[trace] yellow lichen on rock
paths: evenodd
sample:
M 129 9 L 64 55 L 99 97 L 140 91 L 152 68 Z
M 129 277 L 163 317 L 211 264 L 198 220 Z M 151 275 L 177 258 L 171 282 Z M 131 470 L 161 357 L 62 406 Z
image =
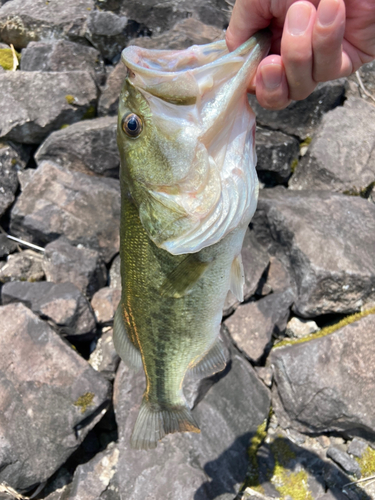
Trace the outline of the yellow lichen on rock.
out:
M 78 398 L 76 402 L 74 402 L 74 406 L 80 407 L 82 415 L 87 409 L 87 408 L 93 404 L 94 394 L 95 393 L 87 392 Z
M 0 66 L 9 71 L 14 69 L 14 57 L 12 49 L 11 49 L 3 48 L 5 49 L 0 49 Z M 16 52 L 13 52 L 16 54 L 18 61 L 20 60 L 20 54 Z
M 363 454 L 361 458 L 355 458 L 358 463 L 361 470 L 362 477 L 365 478 L 369 476 L 373 476 L 375 473 L 375 450 L 370 447 L 367 447 Z

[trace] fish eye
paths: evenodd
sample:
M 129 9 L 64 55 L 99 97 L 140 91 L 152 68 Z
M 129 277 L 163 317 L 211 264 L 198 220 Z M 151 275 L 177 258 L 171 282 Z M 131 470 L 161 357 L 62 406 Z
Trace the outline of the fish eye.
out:
M 143 124 L 141 118 L 137 115 L 133 113 L 131 113 L 127 115 L 122 119 L 122 128 L 125 133 L 130 137 L 134 138 L 139 136 L 143 129 Z

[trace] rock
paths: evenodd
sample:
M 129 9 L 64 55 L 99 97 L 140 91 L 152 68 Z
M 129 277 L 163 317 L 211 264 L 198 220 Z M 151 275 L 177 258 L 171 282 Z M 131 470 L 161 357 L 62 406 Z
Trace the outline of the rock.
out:
M 121 289 L 121 272 L 120 265 L 121 267 L 120 255 L 117 255 L 114 259 L 111 265 L 109 273 L 109 286 L 112 288 L 116 288 Z
M 247 230 L 241 252 L 245 276 L 244 289 L 244 300 L 249 299 L 256 291 L 261 278 L 269 263 L 269 257 L 267 253 L 258 242 L 252 231 Z M 232 312 L 239 304 L 238 299 L 229 291 L 223 311 L 223 315 L 226 316 Z
M 285 109 L 277 111 L 264 109 L 258 103 L 255 96 L 249 96 L 250 104 L 254 110 L 257 117 L 257 123 L 262 126 L 275 130 L 279 130 L 287 134 L 297 136 L 302 139 L 311 136 L 319 124 L 322 117 L 326 112 L 342 104 L 345 97 L 346 79 L 342 78 L 334 81 L 319 83 L 313 93 L 308 97 L 301 101 L 294 101 Z
M 32 175 L 36 172 L 34 168 L 26 168 L 28 169 L 18 171 L 17 173 L 18 179 L 20 185 L 21 191 L 23 191 L 25 187 L 31 179 Z
M 117 118 L 113 117 L 105 117 L 81 121 L 63 129 L 52 133 L 48 137 L 42 144 L 35 154 L 35 160 L 39 163 L 45 160 L 54 162 L 60 165 L 64 168 L 92 175 L 106 176 L 118 178 L 120 161 L 116 140 L 117 122 Z
M 86 296 L 91 297 L 95 292 L 106 284 L 107 280 L 107 270 L 98 252 L 80 245 L 76 247 L 71 245 L 63 238 L 59 238 L 46 246 L 42 265 L 47 280 L 56 283 L 64 283 L 69 282 L 73 284 Z
M 331 446 L 327 451 L 327 457 L 331 458 L 334 462 L 340 466 L 345 472 L 351 475 L 355 475 L 357 478 L 361 478 L 361 471 L 359 466 L 357 462 L 353 459 L 345 452 L 338 448 Z
M 32 282 L 42 280 L 44 277 L 44 273 L 42 267 L 42 262 L 43 256 L 39 253 L 30 250 L 26 250 L 9 256 L 6 263 L 0 268 L 0 282 L 5 283 L 11 281 L 27 281 Z
M 248 487 L 245 490 L 241 495 L 238 500 L 273 500 L 271 499 L 275 497 L 269 497 L 264 495 L 253 489 Z
M 13 241 L 8 238 L 5 234 L 0 234 L 0 259 L 9 255 L 17 250 L 17 244 Z
M 375 326 L 375 315 L 371 314 L 355 322 L 347 325 L 329 335 L 302 343 L 274 349 L 271 353 L 270 361 L 273 365 L 278 397 L 274 397 L 273 404 L 276 415 L 281 418 L 287 417 L 290 426 L 302 432 L 313 433 L 341 432 L 348 436 L 368 438 L 370 442 L 375 443 L 375 417 L 372 409 L 375 396 L 375 378 L 372 371 L 367 368 L 375 361 L 375 349 L 373 339 L 373 333 Z
M 92 307 L 94 311 L 97 322 L 101 324 L 106 324 L 112 322 L 118 305 L 120 301 L 121 295 L 121 290 L 117 288 L 104 287 L 97 291 L 94 295 L 91 302 Z
M 229 22 L 231 11 L 229 4 L 224 0 L 208 0 L 203 3 L 199 0 L 175 0 L 164 2 L 155 3 L 154 0 L 128 0 L 128 2 L 119 2 L 120 12 L 141 25 L 146 27 L 154 34 L 162 32 L 172 28 L 176 22 L 191 17 L 207 24 L 216 26 L 222 29 L 226 28 Z
M 353 197 L 326 192 L 290 191 L 283 188 L 261 191 L 257 212 L 252 221 L 255 235 L 263 247 L 282 261 L 296 284 L 297 295 L 293 308 L 296 315 L 307 318 L 330 313 L 349 313 L 358 310 L 364 303 L 374 301 L 375 289 L 375 254 L 373 250 L 375 243 L 375 206 L 360 197 Z
M 362 440 L 355 437 L 350 443 L 348 447 L 348 453 L 355 456 L 359 458 L 361 458 L 368 446 L 366 442 Z
M 65 170 L 53 163 L 43 162 L 38 168 L 13 207 L 11 215 L 11 227 L 14 234 L 23 236 L 43 245 L 52 241 L 63 235 L 72 244 L 85 246 L 98 251 L 102 258 L 107 262 L 118 252 L 119 240 L 120 198 L 119 181 L 107 178 L 99 178 L 81 173 Z
M 320 330 L 315 321 L 310 320 L 304 320 L 293 316 L 287 324 L 285 333 L 287 337 L 301 338 L 305 337 Z
M 95 318 L 87 300 L 73 284 L 69 283 L 56 284 L 47 282 L 38 282 L 34 283 L 26 282 L 11 282 L 4 285 L 1 292 L 2 303 L 5 304 L 20 302 L 29 308 L 43 319 L 50 321 L 60 334 L 75 337 L 84 336 L 93 332 L 96 326 Z
M 117 374 L 115 384 L 115 408 L 119 431 L 119 447 L 118 476 L 120 491 L 120 498 L 124 500 L 174 498 L 181 500 L 205 500 L 216 498 L 223 500 L 232 500 L 245 478 L 248 463 L 247 452 L 249 441 L 258 427 L 267 417 L 269 409 L 269 400 L 268 391 L 258 379 L 248 362 L 233 352 L 230 370 L 213 385 L 204 398 L 193 411 L 200 424 L 202 434 L 188 433 L 169 435 L 160 442 L 155 450 L 139 451 L 130 448 L 129 441 L 145 386 L 144 374 L 139 373 L 135 376 L 122 363 Z
M 358 71 L 361 80 L 365 88 L 367 93 L 375 97 L 375 62 L 373 61 L 360 67 Z M 352 96 L 356 97 L 360 97 L 369 103 L 373 105 L 374 103 L 370 96 L 365 94 L 361 88 L 358 79 L 356 72 L 349 77 L 350 87 L 347 92 L 347 97 Z
M 89 364 L 103 376 L 108 380 L 113 380 L 120 361 L 120 358 L 115 349 L 113 342 L 113 331 L 111 327 L 106 331 L 105 331 L 99 339 L 94 350 L 91 354 L 89 360 Z
M 271 387 L 272 386 L 273 374 L 272 369 L 269 367 L 255 366 L 255 370 L 259 378 L 264 382 L 267 387 Z
M 274 131 L 257 127 L 256 136 L 257 170 L 258 176 L 260 181 L 267 186 L 273 186 L 279 184 L 285 184 L 288 180 L 292 173 L 292 162 L 297 159 L 299 155 L 299 142 L 293 137 L 278 131 Z
M 128 38 L 127 29 L 126 31 L 128 19 L 124 16 L 119 16 L 111 12 L 101 11 L 96 10 L 91 12 L 87 24 L 87 32 L 86 36 L 93 46 L 98 49 L 107 60 L 112 60 L 115 56 L 119 55 L 126 45 Z
M 66 40 L 57 40 L 49 42 L 42 41 L 36 42 L 30 42 L 25 49 L 22 50 L 22 55 L 20 65 L 21 71 L 50 71 L 54 72 L 79 71 L 85 71 L 89 72 L 98 85 L 103 84 L 105 79 L 105 68 L 103 60 L 99 52 L 95 48 L 76 43 Z
M 284 332 L 290 313 L 290 308 L 294 299 L 293 291 L 289 291 L 276 293 L 270 295 L 257 301 L 244 304 L 239 306 L 232 316 L 225 320 L 225 324 L 228 329 L 231 336 L 241 351 L 242 351 L 249 357 L 252 362 L 258 363 L 269 350 L 271 346 L 272 336 L 279 336 Z
M 119 97 L 125 78 L 127 74 L 127 70 L 124 64 L 120 61 L 115 67 L 110 74 L 107 79 L 106 85 L 103 90 L 99 99 L 98 110 L 98 115 L 100 116 L 113 115 L 117 116 L 118 108 Z
M 53 131 L 60 129 L 63 125 L 73 123 L 83 119 L 85 115 L 95 110 L 98 96 L 98 91 L 94 81 L 88 72 L 80 71 L 52 72 L 10 71 L 0 75 L 0 103 L 2 111 L 0 115 L 0 138 L 8 139 L 27 144 L 37 144 L 41 142 Z
M 85 43 L 85 25 L 92 9 L 94 5 L 92 0 L 65 0 L 64 2 L 52 1 L 47 4 L 44 0 L 13 0 L 0 8 L 0 38 L 8 44 L 12 44 L 18 49 L 25 48 L 29 42 L 41 40 L 52 40 L 64 38 Z
M 98 454 L 88 462 L 78 466 L 74 474 L 73 480 L 69 496 L 69 500 L 114 500 L 119 497 L 118 486 L 114 484 L 113 480 L 117 468 L 119 453 L 117 446 L 112 442 L 106 450 Z
M 375 107 L 358 98 L 351 98 L 345 102 L 344 106 L 335 109 L 324 116 L 321 124 L 309 147 L 307 154 L 300 161 L 289 183 L 290 188 L 296 190 L 307 189 L 336 191 L 359 194 L 375 181 Z
M 0 482 L 6 482 L 15 489 L 22 491 L 46 480 L 59 468 L 80 444 L 88 432 L 100 419 L 110 396 L 110 384 L 96 372 L 44 322 L 22 304 L 10 304 L 0 308 L 1 324 L 0 341 L 1 347 L 0 368 L 1 400 L 0 427 L 3 438 L 0 459 Z
M 270 256 L 270 261 L 268 269 L 262 277 L 257 290 L 257 294 L 262 295 L 267 295 L 272 292 L 279 292 L 294 286 L 294 283 L 285 265 L 277 258 L 273 256 Z
M 13 203 L 18 186 L 18 182 L 17 171 L 24 168 L 26 163 L 21 157 L 19 153 L 13 148 L 7 144 L 0 143 L 0 218 L 5 212 L 12 203 Z
M 172 29 L 152 37 L 138 37 L 129 41 L 128 45 L 136 45 L 150 49 L 164 49 L 179 50 L 187 48 L 193 45 L 207 44 L 224 37 L 224 33 L 222 29 L 205 24 L 196 19 L 191 18 L 187 18 L 175 24 Z

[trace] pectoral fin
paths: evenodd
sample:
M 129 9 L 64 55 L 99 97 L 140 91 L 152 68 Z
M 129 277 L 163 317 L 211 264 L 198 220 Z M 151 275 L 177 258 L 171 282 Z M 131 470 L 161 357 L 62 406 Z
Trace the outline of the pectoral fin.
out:
M 244 272 L 241 254 L 240 254 L 232 261 L 230 280 L 230 289 L 237 299 L 241 302 L 244 300 L 243 290 L 244 284 Z
M 211 262 L 203 262 L 199 260 L 196 254 L 190 254 L 172 271 L 163 284 L 160 291 L 162 296 L 169 296 L 175 298 L 180 298 L 188 294 L 191 289 L 203 274 L 209 266 Z

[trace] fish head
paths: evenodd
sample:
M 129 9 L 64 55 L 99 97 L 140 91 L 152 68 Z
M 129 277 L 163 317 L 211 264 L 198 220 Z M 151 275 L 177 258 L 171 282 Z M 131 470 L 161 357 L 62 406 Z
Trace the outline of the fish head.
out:
M 133 46 L 127 47 L 121 55 L 128 72 L 119 101 L 118 144 L 120 150 L 122 187 L 138 207 L 140 219 L 147 233 L 156 245 L 173 254 L 193 253 L 217 242 L 240 224 L 248 224 L 256 206 L 258 187 L 255 169 L 256 158 L 254 145 L 255 117 L 248 103 L 246 90 L 257 69 L 258 64 L 268 51 L 270 40 L 269 33 L 259 32 L 233 52 L 229 53 L 224 40 L 179 51 L 151 50 Z

